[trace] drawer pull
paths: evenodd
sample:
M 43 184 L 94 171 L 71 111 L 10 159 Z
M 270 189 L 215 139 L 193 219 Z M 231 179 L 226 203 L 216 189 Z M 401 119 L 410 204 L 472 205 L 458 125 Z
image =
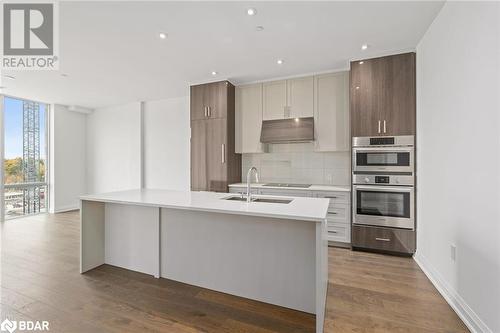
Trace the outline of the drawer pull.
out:
M 331 212 L 329 211 L 326 213 L 335 215 L 338 213 L 336 212 Z
M 337 196 L 326 196 L 323 198 L 336 199 L 337 199 Z
M 388 238 L 377 238 L 379 237 L 375 238 L 375 240 L 380 241 L 388 242 L 392 241 Z
M 335 231 L 327 231 L 330 233 L 336 234 L 339 232 Z

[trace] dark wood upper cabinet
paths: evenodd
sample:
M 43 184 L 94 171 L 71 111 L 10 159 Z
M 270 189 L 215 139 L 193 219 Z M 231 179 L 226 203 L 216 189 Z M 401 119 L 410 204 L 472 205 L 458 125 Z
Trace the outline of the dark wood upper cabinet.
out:
M 227 112 L 228 88 L 230 84 L 228 81 L 223 81 L 219 82 L 191 86 L 191 120 L 211 119 L 218 118 L 227 118 Z
M 200 120 L 206 118 L 206 106 L 204 101 L 205 99 L 205 85 L 190 86 L 190 102 L 191 116 L 191 120 Z
M 229 183 L 241 182 L 241 154 L 236 154 L 234 145 L 235 135 L 235 111 L 234 86 L 227 81 L 191 86 L 191 189 L 195 191 L 206 191 L 227 192 Z
M 416 101 L 415 52 L 397 55 L 351 62 L 350 99 L 351 125 L 351 136 L 374 136 L 415 135 Z

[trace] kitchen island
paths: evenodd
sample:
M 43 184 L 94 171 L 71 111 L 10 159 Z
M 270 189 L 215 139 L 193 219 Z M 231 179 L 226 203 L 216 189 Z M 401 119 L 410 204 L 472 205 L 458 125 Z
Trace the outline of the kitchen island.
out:
M 328 274 L 327 265 L 327 236 L 326 217 L 330 200 L 322 198 L 255 196 L 256 201 L 248 203 L 238 195 L 225 193 L 158 190 L 147 190 L 143 189 L 81 196 L 81 249 L 80 268 L 82 273 L 104 264 L 112 265 L 234 295 L 311 313 L 316 315 L 316 332 L 322 332 L 325 307 Z

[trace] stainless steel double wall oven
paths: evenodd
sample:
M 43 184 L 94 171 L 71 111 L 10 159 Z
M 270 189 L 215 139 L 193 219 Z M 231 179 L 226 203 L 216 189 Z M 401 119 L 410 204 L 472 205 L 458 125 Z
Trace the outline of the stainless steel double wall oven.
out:
M 414 230 L 415 226 L 414 171 L 415 171 L 414 136 L 395 136 L 393 137 L 354 137 L 352 155 L 353 175 L 352 179 L 353 185 L 353 225 L 381 226 Z

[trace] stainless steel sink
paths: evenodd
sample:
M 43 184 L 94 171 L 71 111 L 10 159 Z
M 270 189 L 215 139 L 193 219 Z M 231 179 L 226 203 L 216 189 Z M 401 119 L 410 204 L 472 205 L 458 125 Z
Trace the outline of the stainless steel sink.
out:
M 288 204 L 294 200 L 292 199 L 287 199 L 267 198 L 252 198 L 251 202 L 262 203 L 273 203 L 284 204 Z M 228 197 L 222 198 L 222 200 L 239 201 L 246 201 L 247 199 L 246 197 L 238 196 L 232 196 Z
M 222 200 L 241 201 L 245 201 L 247 200 L 246 197 L 236 196 L 232 196 L 230 197 L 222 198 Z
M 290 199 L 281 199 L 261 198 L 257 198 L 253 200 L 254 202 L 271 203 L 288 204 L 293 201 Z

